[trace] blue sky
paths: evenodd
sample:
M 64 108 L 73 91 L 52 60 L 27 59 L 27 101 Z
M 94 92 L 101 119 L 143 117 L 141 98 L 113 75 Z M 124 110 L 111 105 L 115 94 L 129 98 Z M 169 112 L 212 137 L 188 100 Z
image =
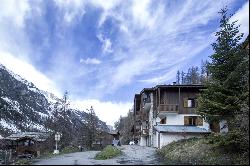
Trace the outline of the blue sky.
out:
M 202 1 L 198 0 L 160 0 L 156 1 L 144 0 L 109 0 L 105 1 L 99 0 L 92 1 L 88 0 L 1 0 L 0 21 L 0 63 L 35 84 L 38 88 L 46 90 L 61 96 L 65 90 L 69 91 L 72 107 L 77 107 L 83 110 L 93 105 L 100 119 L 112 125 L 118 119 L 120 115 L 124 116 L 133 105 L 133 98 L 135 93 L 139 93 L 144 87 L 152 87 L 158 84 L 171 84 L 175 79 L 177 69 L 186 71 L 188 67 L 200 65 L 202 59 L 206 59 L 213 53 L 211 43 L 215 41 L 214 32 L 218 30 L 220 16 L 218 12 L 222 7 L 228 5 L 229 13 L 234 14 L 231 20 L 237 20 L 241 26 L 240 31 L 249 34 L 249 0 L 206 0 Z

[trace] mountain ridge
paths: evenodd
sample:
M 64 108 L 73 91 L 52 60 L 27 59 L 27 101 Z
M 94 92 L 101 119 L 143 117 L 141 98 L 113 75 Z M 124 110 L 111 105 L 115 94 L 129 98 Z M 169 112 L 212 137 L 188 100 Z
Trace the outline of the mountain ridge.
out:
M 52 121 L 60 117 L 60 116 L 71 123 L 72 126 L 74 126 L 77 120 L 79 126 L 80 125 L 86 124 L 87 113 L 78 109 L 68 109 L 68 115 L 64 117 L 61 110 L 62 99 L 61 99 L 52 93 L 42 90 L 38 89 L 33 83 L 26 80 L 5 67 L 4 65 L 0 64 L 0 123 L 0 135 L 6 135 L 10 133 L 22 131 L 54 131 L 50 127 L 46 126 L 48 119 L 53 119 Z M 106 123 L 98 119 L 98 124 L 102 130 L 108 130 Z

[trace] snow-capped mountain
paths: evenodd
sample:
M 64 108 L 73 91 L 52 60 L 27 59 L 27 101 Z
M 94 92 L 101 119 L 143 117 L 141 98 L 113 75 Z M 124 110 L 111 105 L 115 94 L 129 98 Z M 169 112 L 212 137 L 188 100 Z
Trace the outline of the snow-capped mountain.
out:
M 44 131 L 53 130 L 53 122 L 57 120 L 60 117 L 69 122 L 72 126 L 76 127 L 84 125 L 86 119 L 87 113 L 83 111 L 72 109 L 67 110 L 67 114 L 62 114 L 59 110 L 60 104 L 62 101 L 61 99 L 53 94 L 39 89 L 32 83 L 26 80 L 15 74 L 2 65 L 0 63 L 0 135 L 8 134 L 13 132 L 24 131 Z M 98 122 L 103 130 L 107 130 L 108 129 L 107 125 L 103 122 L 99 120 Z

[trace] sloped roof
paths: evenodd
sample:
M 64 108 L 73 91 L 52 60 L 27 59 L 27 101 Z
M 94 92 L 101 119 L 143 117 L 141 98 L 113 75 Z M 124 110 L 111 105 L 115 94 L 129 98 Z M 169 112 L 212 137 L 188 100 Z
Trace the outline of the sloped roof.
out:
M 41 132 L 18 132 L 20 133 L 15 133 L 5 138 L 5 139 L 14 140 L 18 140 L 26 137 L 27 138 L 31 138 L 37 141 L 44 141 L 49 137 L 49 133 Z
M 112 135 L 119 135 L 120 134 L 119 131 L 114 130 L 112 131 L 107 132 Z
M 153 127 L 159 132 L 162 133 L 210 133 L 210 131 L 206 130 L 206 129 L 195 126 L 191 126 L 177 125 L 158 125 Z

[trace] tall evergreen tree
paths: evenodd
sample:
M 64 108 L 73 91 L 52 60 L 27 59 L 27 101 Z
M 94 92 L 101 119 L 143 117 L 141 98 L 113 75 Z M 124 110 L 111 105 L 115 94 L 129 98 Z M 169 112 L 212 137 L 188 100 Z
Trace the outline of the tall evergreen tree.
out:
M 207 60 L 205 61 L 202 60 L 201 62 L 201 66 L 200 79 L 200 83 L 203 84 L 207 81 L 208 81 L 209 76 L 208 65 L 208 61 Z
M 199 106 L 197 111 L 202 115 L 210 122 L 217 122 L 223 119 L 227 120 L 228 124 L 229 132 L 224 138 L 225 138 L 224 142 L 222 141 L 224 145 L 229 144 L 235 147 L 239 144 L 240 140 L 239 136 L 241 131 L 238 130 L 238 127 L 235 122 L 236 116 L 242 113 L 241 104 L 243 100 L 241 98 L 244 93 L 245 89 L 243 84 L 245 84 L 242 77 L 246 71 L 245 60 L 248 55 L 246 51 L 242 49 L 241 44 L 239 43 L 243 36 L 244 35 L 239 33 L 239 27 L 234 24 L 238 21 L 230 22 L 231 16 L 227 17 L 227 8 L 223 8 L 220 13 L 222 17 L 220 21 L 220 30 L 216 34 L 217 38 L 216 42 L 212 44 L 213 50 L 216 52 L 210 56 L 212 62 L 208 64 L 208 69 L 211 75 L 210 81 L 206 84 L 207 89 L 205 89 L 199 98 Z
M 185 74 L 182 70 L 181 75 L 181 84 L 185 84 Z
M 89 148 L 93 148 L 93 143 L 95 142 L 99 135 L 99 127 L 100 127 L 98 123 L 98 117 L 96 115 L 94 110 L 92 106 L 91 107 L 88 111 L 87 124 L 88 130 L 87 141 L 87 145 Z
M 179 84 L 180 84 L 180 81 L 181 77 L 180 79 L 181 75 L 181 74 L 179 70 L 178 69 L 176 76 L 176 83 Z
M 185 77 L 185 84 L 191 84 L 192 83 L 191 78 L 191 69 L 193 68 L 188 68 L 188 71 Z
M 198 84 L 200 81 L 199 76 L 200 78 L 199 74 L 199 70 L 197 66 L 195 67 L 193 66 L 190 70 L 190 84 Z

